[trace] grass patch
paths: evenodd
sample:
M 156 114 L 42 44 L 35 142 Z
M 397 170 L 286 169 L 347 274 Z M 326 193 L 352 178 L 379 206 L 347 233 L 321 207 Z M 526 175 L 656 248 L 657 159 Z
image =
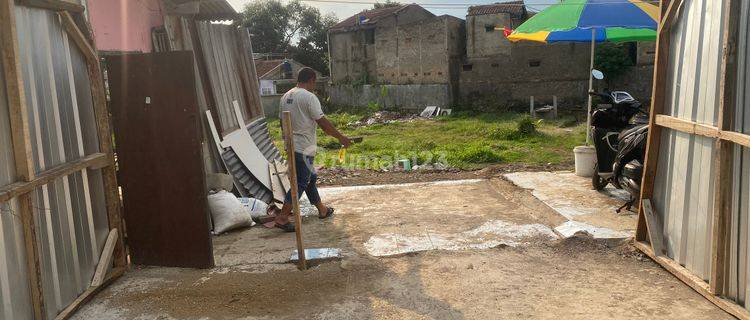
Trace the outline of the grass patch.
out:
M 348 125 L 362 118 L 364 113 L 355 114 L 339 112 L 329 114 L 328 118 L 348 136 L 364 136 L 364 141 L 349 148 L 343 163 L 339 162 L 339 143 L 334 139 L 326 136 L 322 131 L 318 130 L 320 148 L 316 159 L 316 163 L 331 167 L 368 168 L 377 169 L 386 168 L 398 159 L 410 159 L 413 164 L 423 164 L 446 163 L 450 166 L 465 169 L 472 169 L 496 163 L 514 163 L 535 165 L 569 163 L 573 160 L 572 148 L 585 142 L 585 124 L 571 125 L 570 120 L 552 121 L 541 121 L 532 119 L 527 116 L 515 113 L 493 114 L 477 114 L 461 113 L 448 117 L 442 117 L 432 120 L 419 120 L 411 122 L 400 122 L 359 127 Z M 278 119 L 269 119 L 269 129 L 278 147 L 283 147 Z

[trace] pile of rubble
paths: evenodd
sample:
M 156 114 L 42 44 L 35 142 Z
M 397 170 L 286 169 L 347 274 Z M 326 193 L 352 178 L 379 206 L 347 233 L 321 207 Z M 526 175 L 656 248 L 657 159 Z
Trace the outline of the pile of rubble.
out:
M 399 122 L 410 122 L 420 118 L 419 116 L 414 114 L 405 114 L 397 112 L 389 111 L 379 111 L 367 116 L 366 116 L 359 120 L 349 124 L 349 126 L 353 126 L 356 127 L 361 126 L 365 126 L 377 124 L 385 124 Z

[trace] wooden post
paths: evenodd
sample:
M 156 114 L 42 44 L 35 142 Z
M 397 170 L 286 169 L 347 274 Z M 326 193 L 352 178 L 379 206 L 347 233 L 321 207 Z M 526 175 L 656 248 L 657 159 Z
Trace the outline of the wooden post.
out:
M 0 0 L 0 41 L 2 45 L 1 57 L 3 66 L 6 93 L 8 99 L 13 149 L 17 180 L 24 182 L 32 181 L 35 177 L 35 173 L 32 160 L 32 151 L 28 123 L 28 115 L 22 75 L 15 19 L 15 5 L 13 0 Z M 30 290 L 33 313 L 35 319 L 42 319 L 46 318 L 42 291 L 40 254 L 37 241 L 32 199 L 30 192 L 18 196 L 19 207 L 23 233 L 26 262 L 26 268 Z
M 530 116 L 533 118 L 535 118 L 535 101 L 534 96 L 530 96 Z
M 640 199 L 652 199 L 653 195 L 654 181 L 658 164 L 658 159 L 661 134 L 661 127 L 656 125 L 656 116 L 662 113 L 666 102 L 666 94 L 667 68 L 669 67 L 670 37 L 670 29 L 677 10 L 683 0 L 662 0 L 660 3 L 660 17 L 659 30 L 657 33 L 656 56 L 652 93 L 652 104 L 650 112 L 649 130 L 644 165 L 644 171 Z M 644 242 L 647 237 L 647 227 L 642 207 L 639 211 L 635 240 Z
M 731 204 L 733 160 L 733 144 L 718 137 L 715 143 L 714 172 L 714 204 L 712 220 L 711 263 L 711 275 L 709 281 L 709 293 L 720 295 L 724 293 L 725 276 L 728 272 L 727 259 L 729 248 L 730 229 L 732 204 Z M 737 83 L 737 42 L 739 38 L 739 29 L 738 24 L 741 7 L 740 0 L 724 0 L 723 4 L 728 16 L 724 22 L 723 53 L 721 71 L 718 119 L 717 125 L 719 132 L 726 130 L 731 130 L 736 101 Z
M 295 229 L 298 254 L 299 268 L 303 270 L 307 269 L 306 261 L 303 242 L 301 225 L 302 223 L 301 215 L 299 205 L 299 199 L 297 179 L 296 180 L 297 175 L 294 150 L 293 131 L 291 121 L 291 113 L 285 110 L 282 114 L 282 128 L 285 142 L 288 165 L 288 172 L 291 188 L 292 208 L 295 220 Z
M 553 118 L 556 119 L 558 118 L 558 100 L 556 95 L 553 95 Z

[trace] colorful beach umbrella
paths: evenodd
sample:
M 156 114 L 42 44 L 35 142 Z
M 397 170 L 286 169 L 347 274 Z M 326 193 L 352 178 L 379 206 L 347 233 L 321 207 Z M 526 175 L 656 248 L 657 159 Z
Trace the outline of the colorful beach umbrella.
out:
M 513 42 L 524 40 L 547 43 L 562 42 L 591 42 L 591 72 L 594 67 L 594 57 L 595 43 L 607 41 L 612 42 L 647 41 L 655 41 L 658 27 L 659 11 L 658 7 L 640 0 L 564 0 L 534 15 L 506 37 Z M 592 99 L 589 95 L 586 143 L 590 144 L 590 132 Z M 589 90 L 593 90 L 593 77 L 589 76 Z
M 638 0 L 566 0 L 551 6 L 535 15 L 522 24 L 507 37 L 511 41 L 525 40 L 548 43 L 559 42 L 591 42 L 593 37 L 594 42 L 602 42 L 655 41 L 658 24 L 659 9 L 655 5 Z

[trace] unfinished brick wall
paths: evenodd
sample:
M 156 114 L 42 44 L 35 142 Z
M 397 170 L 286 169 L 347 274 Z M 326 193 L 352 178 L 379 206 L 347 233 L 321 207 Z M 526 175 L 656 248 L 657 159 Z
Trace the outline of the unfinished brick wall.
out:
M 451 61 L 460 58 L 463 54 L 463 22 L 459 19 L 447 15 L 414 23 L 397 26 L 378 28 L 375 35 L 376 43 L 376 65 L 378 83 L 383 84 L 447 84 L 458 77 L 451 75 Z
M 494 30 L 495 26 L 501 29 L 504 27 L 515 28 L 524 21 L 516 18 L 512 18 L 510 14 L 506 13 L 500 13 L 498 14 L 472 15 L 466 17 L 466 26 L 467 38 L 466 49 L 468 58 L 484 57 L 498 55 L 511 55 L 510 42 L 506 40 L 503 32 Z
M 329 47 L 331 74 L 331 80 L 333 84 L 371 84 L 380 82 L 378 75 L 376 57 L 378 51 L 376 37 L 380 26 L 396 27 L 435 17 L 432 13 L 418 6 L 408 6 L 393 15 L 379 18 L 377 23 L 355 27 L 341 31 L 329 32 Z
M 551 101 L 554 94 L 563 102 L 578 104 L 585 100 L 588 83 L 590 56 L 590 45 L 577 43 L 540 44 L 530 43 L 518 43 L 512 44 L 508 42 L 509 55 L 497 55 L 482 57 L 468 58 L 462 66 L 460 76 L 460 104 L 491 109 L 511 105 L 519 105 L 528 104 L 529 96 L 535 96 L 537 101 Z

